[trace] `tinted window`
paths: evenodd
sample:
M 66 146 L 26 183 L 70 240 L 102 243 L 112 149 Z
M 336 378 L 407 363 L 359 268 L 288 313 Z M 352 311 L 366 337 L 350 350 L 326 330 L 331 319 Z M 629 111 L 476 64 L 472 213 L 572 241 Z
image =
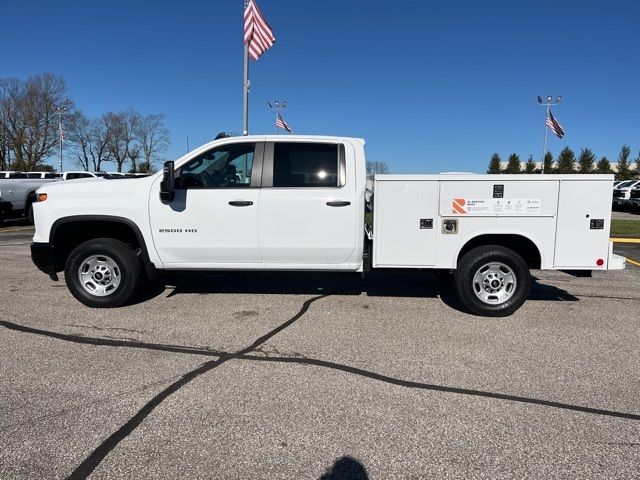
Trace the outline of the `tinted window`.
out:
M 48 179 L 59 178 L 60 176 L 59 174 L 53 173 L 45 173 L 44 178 Z
M 28 178 L 28 175 L 25 173 L 10 173 L 8 177 L 8 178 L 17 179 L 24 179 Z
M 27 173 L 27 178 L 33 179 L 36 178 L 41 178 L 41 174 L 39 173 Z
M 68 180 L 92 177 L 92 175 L 87 173 L 68 173 L 66 179 Z
M 290 143 L 275 142 L 274 147 L 274 187 L 338 187 L 338 146 L 334 144 Z
M 255 145 L 254 143 L 243 143 L 222 146 L 207 152 L 190 161 L 179 169 L 176 173 L 176 188 L 188 189 L 199 188 L 246 188 L 250 187 Z

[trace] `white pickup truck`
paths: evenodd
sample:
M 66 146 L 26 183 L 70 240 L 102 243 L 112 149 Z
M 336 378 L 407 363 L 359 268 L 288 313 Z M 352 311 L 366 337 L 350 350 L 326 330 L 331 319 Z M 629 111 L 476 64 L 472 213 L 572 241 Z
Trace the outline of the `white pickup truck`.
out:
M 25 178 L 0 178 L 0 220 L 10 217 L 23 216 L 31 223 L 33 222 L 32 204 L 36 201 L 36 192 L 39 187 L 47 183 L 57 181 L 57 179 L 48 178 L 46 179 L 28 179 L 24 173 Z
M 613 255 L 609 237 L 613 175 L 377 175 L 367 182 L 363 140 L 354 138 L 299 136 L 248 136 L 221 138 L 187 154 L 175 163 L 167 162 L 162 172 L 149 177 L 118 180 L 100 179 L 45 185 L 38 190 L 38 202 L 34 207 L 36 229 L 31 249 L 34 263 L 55 280 L 62 269 L 69 289 L 80 302 L 93 307 L 114 307 L 126 303 L 142 283 L 162 270 L 265 270 L 366 272 L 372 269 L 435 269 L 454 272 L 455 288 L 467 310 L 478 315 L 503 316 L 515 312 L 528 297 L 531 283 L 529 269 L 600 270 L 625 268 L 625 258 Z

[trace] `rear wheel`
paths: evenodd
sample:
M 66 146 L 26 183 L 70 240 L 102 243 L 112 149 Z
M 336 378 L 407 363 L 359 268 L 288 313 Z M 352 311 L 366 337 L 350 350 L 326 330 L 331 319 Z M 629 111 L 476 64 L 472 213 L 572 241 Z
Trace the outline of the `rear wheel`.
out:
M 141 279 L 141 264 L 133 249 L 126 244 L 118 240 L 106 238 L 100 238 L 85 242 L 74 249 L 67 259 L 65 266 L 65 277 L 68 288 L 74 297 L 87 306 L 99 308 L 117 307 L 127 302 L 135 294 Z
M 509 249 L 499 246 L 482 246 L 474 249 L 465 254 L 459 263 L 454 275 L 455 287 L 460 300 L 469 311 L 477 315 L 494 317 L 510 315 L 522 306 L 529 294 L 531 286 L 531 279 L 528 267 L 520 255 Z

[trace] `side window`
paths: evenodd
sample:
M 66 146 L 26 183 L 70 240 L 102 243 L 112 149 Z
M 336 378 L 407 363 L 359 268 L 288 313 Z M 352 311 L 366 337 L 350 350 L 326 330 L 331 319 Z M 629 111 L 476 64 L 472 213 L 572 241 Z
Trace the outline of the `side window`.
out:
M 76 173 L 68 173 L 66 179 L 69 180 L 76 179 L 80 178 L 80 175 Z
M 188 162 L 176 171 L 176 188 L 181 189 L 250 188 L 255 147 L 255 143 L 240 143 L 221 146 L 205 153 Z
M 339 175 L 339 153 L 338 145 L 333 144 L 297 143 L 275 142 L 274 147 L 274 154 L 273 187 L 339 187 L 344 184 L 343 175 Z

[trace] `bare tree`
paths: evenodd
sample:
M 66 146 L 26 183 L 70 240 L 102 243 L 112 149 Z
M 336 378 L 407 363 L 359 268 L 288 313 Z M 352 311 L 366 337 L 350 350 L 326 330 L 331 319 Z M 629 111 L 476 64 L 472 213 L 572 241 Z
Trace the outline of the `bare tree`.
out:
M 135 172 L 140 154 L 140 146 L 136 143 L 136 139 L 134 133 L 140 120 L 140 115 L 136 112 L 129 110 L 130 111 L 116 113 L 110 112 L 104 115 L 102 119 L 107 129 L 107 148 L 111 156 L 116 163 L 118 172 L 121 172 L 124 165 L 127 160 L 131 161 L 132 165 L 131 171 Z
M 59 141 L 58 112 L 59 107 L 71 112 L 73 104 L 66 94 L 66 86 L 63 78 L 52 74 L 42 74 L 28 78 L 25 82 L 14 78 L 3 81 L 2 105 L 4 130 L 14 157 L 14 168 L 28 171 L 32 170 L 55 151 Z M 63 116 L 63 128 L 68 120 L 67 116 Z
M 76 111 L 71 115 L 69 120 L 67 138 L 73 147 L 72 150 L 76 158 L 77 163 L 86 171 L 90 170 L 97 171 L 101 170 L 102 162 L 111 160 L 107 147 L 108 141 L 106 124 L 100 119 L 90 119 L 84 115 L 81 111 Z
M 141 118 L 139 123 L 135 131 L 136 138 L 140 146 L 143 159 L 143 163 L 139 166 L 138 171 L 146 173 L 150 172 L 152 167 L 152 163 L 156 158 L 158 154 L 166 150 L 170 144 L 170 137 L 168 129 L 164 125 L 164 116 L 161 114 L 151 114 Z
M 391 173 L 387 163 L 383 161 L 367 161 L 366 164 L 367 175 L 378 174 L 384 174 Z

